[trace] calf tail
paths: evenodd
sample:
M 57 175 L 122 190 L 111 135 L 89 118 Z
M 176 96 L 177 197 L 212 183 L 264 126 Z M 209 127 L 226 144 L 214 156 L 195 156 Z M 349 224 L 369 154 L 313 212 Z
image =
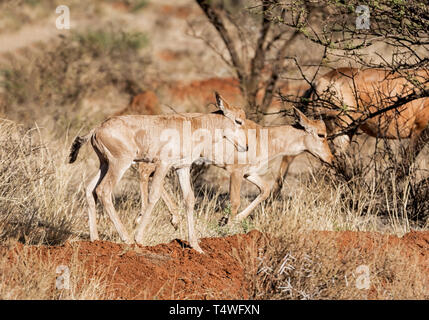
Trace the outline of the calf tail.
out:
M 78 155 L 80 149 L 82 145 L 86 143 L 91 137 L 93 134 L 93 130 L 90 130 L 92 131 L 88 134 L 84 136 L 80 137 L 81 136 L 76 137 L 72 144 L 69 155 L 69 163 L 74 163 Z

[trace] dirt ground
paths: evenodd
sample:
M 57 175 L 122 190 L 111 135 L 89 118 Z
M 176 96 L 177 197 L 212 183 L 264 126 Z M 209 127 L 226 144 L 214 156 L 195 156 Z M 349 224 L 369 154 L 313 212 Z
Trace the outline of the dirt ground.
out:
M 104 241 L 88 242 L 84 241 L 68 242 L 62 246 L 42 246 L 26 247 L 31 253 L 44 259 L 54 259 L 58 265 L 66 265 L 70 263 L 73 254 L 77 254 L 77 259 L 84 262 L 85 268 L 92 274 L 97 275 L 96 267 L 103 266 L 103 270 L 110 285 L 109 289 L 114 298 L 120 299 L 251 299 L 249 275 L 255 275 L 258 270 L 258 255 L 267 244 L 267 236 L 255 230 L 248 233 L 221 238 L 205 238 L 200 241 L 205 254 L 201 255 L 179 240 L 175 240 L 167 244 L 160 244 L 152 247 L 132 246 Z M 341 232 L 313 231 L 314 235 L 330 241 L 336 248 L 339 255 L 332 260 L 340 262 L 342 254 L 354 249 L 357 254 L 372 250 L 375 245 L 382 245 L 387 256 L 399 248 L 405 256 L 411 258 L 416 257 L 420 263 L 422 280 L 429 285 L 429 232 L 410 232 L 401 238 L 376 233 L 347 231 Z M 8 255 L 12 263 L 24 248 L 21 243 L 9 248 L 1 247 L 2 255 Z M 370 289 L 368 298 L 377 299 L 376 291 Z

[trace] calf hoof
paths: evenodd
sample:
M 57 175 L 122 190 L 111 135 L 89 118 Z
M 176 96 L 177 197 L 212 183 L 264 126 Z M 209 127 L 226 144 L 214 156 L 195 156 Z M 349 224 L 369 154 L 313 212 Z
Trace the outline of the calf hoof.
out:
M 198 244 L 194 244 L 196 245 L 191 245 L 191 247 L 199 253 L 202 254 L 204 254 L 204 252 Z
M 179 230 L 178 229 L 178 222 L 174 219 L 170 219 L 170 222 L 173 227 L 174 227 L 175 231 Z
M 136 219 L 135 221 L 136 225 L 140 224 L 140 223 L 142 219 L 142 215 L 140 214 Z
M 229 220 L 230 219 L 226 216 L 222 217 L 219 221 L 218 225 L 221 227 L 225 226 L 228 222 Z

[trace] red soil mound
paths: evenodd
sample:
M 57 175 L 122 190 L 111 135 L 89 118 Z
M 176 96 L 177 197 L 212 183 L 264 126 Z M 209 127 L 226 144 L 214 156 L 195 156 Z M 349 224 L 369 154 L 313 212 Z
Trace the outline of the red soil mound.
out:
M 268 243 L 265 236 L 256 230 L 249 233 L 221 238 L 208 238 L 199 240 L 206 254 L 201 255 L 178 240 L 165 244 L 149 247 L 135 245 L 131 246 L 103 241 L 90 242 L 84 241 L 67 243 L 63 246 L 52 247 L 40 246 L 27 248 L 47 259 L 55 259 L 58 264 L 70 265 L 73 253 L 83 263 L 90 273 L 100 269 L 108 273 L 107 281 L 111 284 L 109 288 L 117 299 L 245 299 L 249 298 L 250 286 L 247 276 L 254 273 L 258 265 L 257 255 Z M 332 257 L 333 261 L 342 260 L 341 255 L 351 249 L 357 252 L 356 260 L 360 253 L 376 249 L 389 255 L 390 250 L 401 250 L 407 258 L 417 256 L 421 264 L 423 281 L 429 281 L 429 232 L 411 232 L 401 238 L 369 232 L 316 232 L 311 232 L 306 236 L 323 238 L 337 247 L 339 256 Z M 0 248 L 0 254 L 14 254 L 23 249 L 23 245 L 17 245 L 11 249 Z
M 248 289 L 245 279 L 244 265 L 238 253 L 246 253 L 255 246 L 261 237 L 260 233 L 255 230 L 245 235 L 232 236 L 223 238 L 213 238 L 201 239 L 200 246 L 205 251 L 203 255 L 188 247 L 186 243 L 179 240 L 175 240 L 169 243 L 150 247 L 135 245 L 130 246 L 104 241 L 87 242 L 89 241 L 67 242 L 64 246 L 45 247 L 47 246 L 30 247 L 35 256 L 57 261 L 53 264 L 70 266 L 72 256 L 77 254 L 77 261 L 82 261 L 90 274 L 108 273 L 107 282 L 111 284 L 109 288 L 117 299 L 249 299 Z M 11 256 L 20 256 L 10 253 L 24 249 L 22 245 L 17 245 L 9 252 Z M 4 254 L 5 248 L 0 248 L 0 254 Z
M 242 98 L 239 86 L 238 80 L 231 78 L 208 78 L 210 79 L 192 81 L 188 83 L 182 83 L 178 82 L 169 85 L 167 92 L 170 99 L 176 103 L 180 103 L 184 101 L 189 100 L 197 104 L 204 105 L 215 101 L 214 95 L 214 91 L 218 92 L 229 102 L 233 104 L 242 104 Z
M 161 16 L 168 17 L 174 17 L 180 19 L 186 19 L 192 14 L 201 14 L 201 12 L 196 10 L 194 9 L 196 8 L 186 5 L 179 6 L 175 5 L 162 5 L 160 8 L 160 12 Z
M 128 106 L 112 115 L 114 116 L 127 115 L 154 115 L 161 114 L 161 112 L 158 99 L 156 95 L 153 91 L 145 91 L 132 98 L 132 99 Z

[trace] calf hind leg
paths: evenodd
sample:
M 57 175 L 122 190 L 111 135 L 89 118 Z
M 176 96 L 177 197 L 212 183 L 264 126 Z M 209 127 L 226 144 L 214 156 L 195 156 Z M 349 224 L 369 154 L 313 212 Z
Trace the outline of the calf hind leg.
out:
M 123 174 L 130 165 L 132 161 L 125 161 L 121 162 L 109 162 L 108 166 L 107 171 L 104 177 L 96 188 L 96 193 L 104 208 L 107 212 L 110 218 L 119 234 L 120 238 L 127 243 L 132 243 L 132 240 L 128 233 L 126 229 L 121 222 L 114 208 L 112 199 L 112 195 L 114 188 L 121 178 Z
M 95 189 L 98 184 L 100 180 L 102 169 L 101 171 L 101 167 L 99 171 L 97 174 L 91 181 L 88 185 L 86 189 L 86 196 L 88 207 L 88 215 L 90 234 L 90 240 L 92 241 L 99 240 L 98 229 L 97 231 L 96 208 L 96 201 L 97 197 L 95 191 Z

